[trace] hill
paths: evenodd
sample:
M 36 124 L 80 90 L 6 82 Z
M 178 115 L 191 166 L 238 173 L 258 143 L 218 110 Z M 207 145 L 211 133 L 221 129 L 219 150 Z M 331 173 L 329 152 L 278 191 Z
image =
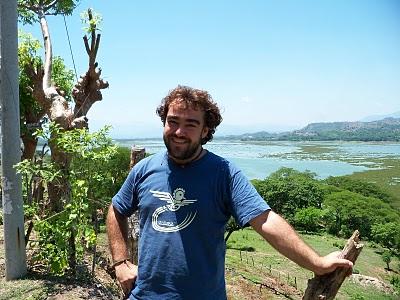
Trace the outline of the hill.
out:
M 253 133 L 248 133 L 240 135 L 231 135 L 223 138 L 246 140 L 287 140 L 296 141 L 300 140 L 321 141 L 331 141 L 335 140 L 352 141 L 400 141 L 400 118 L 389 117 L 381 120 L 366 122 L 356 121 L 358 122 L 340 122 L 318 123 L 311 123 L 301 129 L 288 132 L 278 133 L 271 133 L 264 131 Z

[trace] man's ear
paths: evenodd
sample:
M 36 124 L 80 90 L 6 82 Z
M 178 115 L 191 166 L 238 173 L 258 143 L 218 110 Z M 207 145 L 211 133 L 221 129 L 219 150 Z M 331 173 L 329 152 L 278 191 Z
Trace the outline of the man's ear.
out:
M 203 139 L 208 135 L 209 129 L 207 126 L 204 126 L 202 130 L 202 134 L 201 135 L 202 139 Z

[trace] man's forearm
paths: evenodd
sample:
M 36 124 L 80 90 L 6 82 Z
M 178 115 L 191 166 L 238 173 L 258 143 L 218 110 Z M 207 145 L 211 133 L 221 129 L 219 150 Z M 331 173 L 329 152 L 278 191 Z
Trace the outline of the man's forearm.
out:
M 320 273 L 319 267 L 321 264 L 321 257 L 301 239 L 292 227 L 280 216 L 272 211 L 270 211 L 254 219 L 250 222 L 253 228 L 261 235 L 277 250 L 282 254 L 301 266 L 316 273 Z
M 107 231 L 109 243 L 110 251 L 111 249 L 112 258 L 114 262 L 129 258 L 127 243 L 128 235 L 128 227 L 127 218 L 114 209 L 113 205 L 111 204 L 108 211 L 107 220 Z

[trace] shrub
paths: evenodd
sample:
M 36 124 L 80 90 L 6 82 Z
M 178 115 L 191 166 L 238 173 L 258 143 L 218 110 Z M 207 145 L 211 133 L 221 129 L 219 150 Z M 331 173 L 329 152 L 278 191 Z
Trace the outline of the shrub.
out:
M 322 210 L 314 207 L 306 207 L 308 208 L 303 208 L 296 211 L 294 218 L 294 222 L 296 227 L 296 229 L 302 229 L 306 231 L 306 233 L 311 232 L 317 232 L 320 230 L 321 226 L 320 224 L 322 219 Z

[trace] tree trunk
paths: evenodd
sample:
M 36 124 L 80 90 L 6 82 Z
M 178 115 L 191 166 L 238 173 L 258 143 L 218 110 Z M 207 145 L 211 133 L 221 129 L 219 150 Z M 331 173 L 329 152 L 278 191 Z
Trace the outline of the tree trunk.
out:
M 339 268 L 334 271 L 328 274 L 321 275 L 317 275 L 312 279 L 308 280 L 308 285 L 304 295 L 303 300 L 329 300 L 334 299 L 339 289 L 349 272 L 348 268 Z M 359 232 L 356 230 L 348 241 L 341 253 L 339 257 L 347 259 L 353 262 L 354 264 L 360 253 L 362 249 L 363 245 L 359 243 Z
M 28 159 L 32 159 L 36 151 L 37 143 L 37 139 L 33 137 L 33 136 L 29 134 L 26 134 L 22 136 L 22 140 L 24 147 L 21 160 Z
M 64 204 L 70 201 L 71 190 L 70 185 L 68 179 L 68 174 L 71 161 L 70 155 L 59 150 L 57 146 L 53 143 L 50 143 L 51 155 L 51 161 L 57 164 L 57 166 L 61 169 L 63 176 L 58 180 L 48 183 L 48 192 L 50 201 L 51 211 L 56 212 L 54 213 L 60 212 L 63 208 Z M 53 140 L 57 137 L 52 137 Z
M 224 240 L 225 240 L 225 242 L 226 244 L 230 236 L 234 231 L 235 230 L 229 230 Z

